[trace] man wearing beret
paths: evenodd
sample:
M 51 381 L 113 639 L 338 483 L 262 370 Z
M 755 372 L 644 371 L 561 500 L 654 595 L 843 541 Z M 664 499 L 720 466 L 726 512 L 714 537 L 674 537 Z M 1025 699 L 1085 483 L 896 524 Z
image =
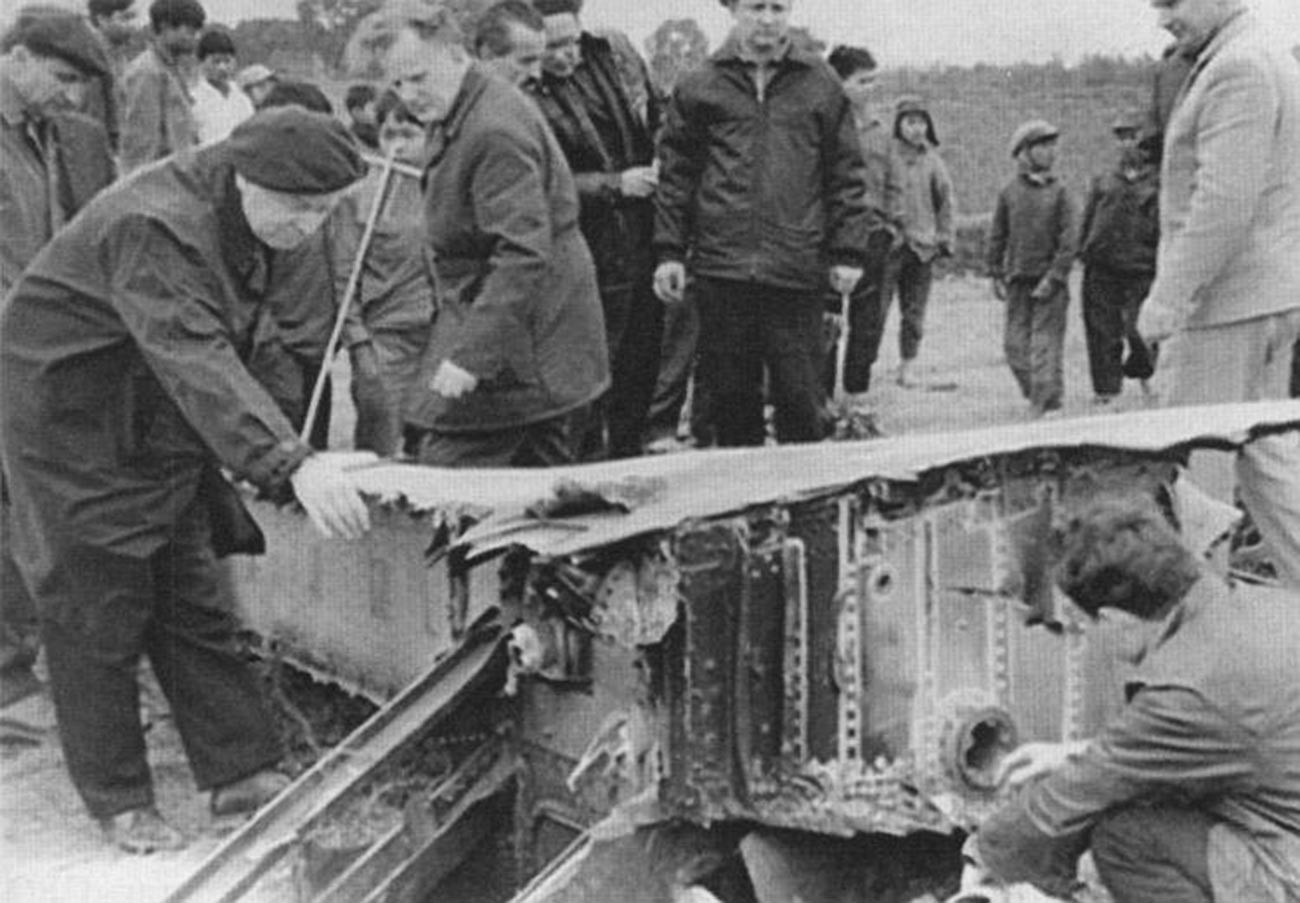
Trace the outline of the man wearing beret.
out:
M 219 468 L 271 491 L 290 485 L 314 523 L 327 535 L 352 538 L 368 528 L 367 511 L 339 456 L 310 451 L 244 362 L 266 308 L 265 289 L 270 256 L 313 234 L 365 168 L 345 127 L 328 117 L 293 108 L 263 112 L 241 124 L 226 141 L 181 154 L 98 195 L 34 260 L 12 290 L 0 329 L 0 452 L 11 489 L 15 559 L 37 604 L 65 760 L 84 803 L 112 841 L 132 853 L 178 847 L 184 838 L 157 813 L 138 714 L 136 671 L 146 654 L 172 708 L 198 787 L 211 791 L 211 810 L 220 815 L 256 809 L 288 782 L 273 770 L 281 755 L 280 742 L 253 675 L 235 646 L 235 620 L 216 565 L 217 554 L 262 551 L 263 538 Z
M 114 171 L 106 134 L 96 121 L 75 112 L 89 81 L 107 71 L 109 63 L 89 27 L 76 16 L 44 9 L 21 9 L 16 21 L 0 42 L 0 228 L 0 302 L 43 245 L 91 196 L 112 182 Z M 35 692 L 40 686 L 32 671 L 39 643 L 35 611 L 9 552 L 8 505 L 5 501 L 0 516 L 0 706 L 6 706 Z

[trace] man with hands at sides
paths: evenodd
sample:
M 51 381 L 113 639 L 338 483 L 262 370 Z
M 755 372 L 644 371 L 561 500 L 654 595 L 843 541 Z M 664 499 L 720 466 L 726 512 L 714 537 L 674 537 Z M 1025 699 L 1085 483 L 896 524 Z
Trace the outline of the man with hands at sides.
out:
M 1000 888 L 1024 881 L 1057 898 L 1072 899 L 1079 855 L 1090 849 L 1101 880 L 1116 903 L 1285 903 L 1300 900 L 1300 661 L 1294 653 L 1300 640 L 1295 593 L 1227 582 L 1201 564 L 1150 500 L 1104 499 L 1068 524 L 1057 581 L 1089 620 L 1087 629 L 1110 632 L 1133 670 L 1125 684 L 1126 706 L 1094 739 L 1074 744 L 1027 744 L 1010 754 L 1001 767 L 1003 781 L 1018 791 L 967 841 L 963 889 L 971 898 L 1003 899 Z
M 817 441 L 826 435 L 821 379 L 821 327 L 827 278 L 837 297 L 852 291 L 862 274 L 870 221 L 865 198 L 865 172 L 850 104 L 830 67 L 791 41 L 791 0 L 724 0 L 735 22 L 731 35 L 705 65 L 683 77 L 673 94 L 661 140 L 654 245 L 659 262 L 654 277 L 656 294 L 668 304 L 682 301 L 689 266 L 697 294 L 701 324 L 699 378 L 709 387 L 718 441 L 723 446 L 761 445 L 765 439 L 761 373 L 766 365 L 779 442 Z
M 210 791 L 214 815 L 256 810 L 289 782 L 275 769 L 283 750 L 257 681 L 240 652 L 229 593 L 218 573 L 218 555 L 261 552 L 265 541 L 221 469 L 273 492 L 290 488 L 324 535 L 355 539 L 368 528 L 368 511 L 346 469 L 359 456 L 312 452 L 245 364 L 266 309 L 267 270 L 272 253 L 301 243 L 317 229 L 365 168 L 345 127 L 325 116 L 287 107 L 254 115 L 222 142 L 182 153 L 98 195 L 40 253 L 13 286 L 0 328 L 0 447 L 15 520 L 14 557 L 37 606 L 64 755 L 75 787 L 111 842 L 135 854 L 183 846 L 184 836 L 157 812 L 139 715 L 137 669 L 146 654 L 169 701 L 199 789 Z

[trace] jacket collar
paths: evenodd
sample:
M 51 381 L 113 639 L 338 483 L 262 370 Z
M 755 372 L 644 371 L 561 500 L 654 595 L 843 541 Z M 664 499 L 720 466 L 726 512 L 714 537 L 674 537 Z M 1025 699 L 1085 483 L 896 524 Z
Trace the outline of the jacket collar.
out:
M 1057 180 L 1057 176 L 1054 170 L 1044 171 L 1031 170 L 1028 165 L 1022 163 L 1020 167 L 1019 175 L 1022 180 L 1037 187 L 1049 185 Z
M 435 130 L 440 128 L 445 141 L 450 141 L 458 134 L 475 103 L 487 86 L 488 77 L 477 63 L 470 63 L 456 97 L 442 124 L 433 126 Z
M 18 93 L 17 88 L 5 67 L 0 64 L 0 117 L 8 124 L 15 127 L 20 126 L 28 117 L 26 108 Z
M 247 283 L 260 264 L 264 264 L 268 251 L 255 236 L 244 214 L 239 193 L 235 183 L 235 172 L 222 153 L 222 144 L 196 152 L 195 161 L 201 172 L 206 171 L 207 187 L 215 207 L 221 253 L 229 269 Z
M 1215 586 L 1216 577 L 1204 572 L 1201 577 L 1188 589 L 1183 598 L 1164 618 L 1145 652 L 1133 683 L 1146 684 L 1161 663 L 1165 653 L 1172 645 L 1176 645 L 1178 635 L 1185 626 L 1200 618 L 1223 586 Z
M 771 66 L 778 67 L 789 64 L 807 67 L 816 65 L 819 58 L 802 49 L 793 39 L 787 37 L 785 49 L 771 61 Z M 731 32 L 711 58 L 719 64 L 736 64 L 753 65 L 753 62 L 744 51 L 735 35 Z
M 1255 20 L 1248 10 L 1243 9 L 1234 13 L 1196 49 L 1190 49 L 1185 54 L 1194 60 L 1191 69 L 1184 78 L 1178 98 L 1185 96 L 1193 83 L 1205 67 L 1224 46 L 1250 27 Z

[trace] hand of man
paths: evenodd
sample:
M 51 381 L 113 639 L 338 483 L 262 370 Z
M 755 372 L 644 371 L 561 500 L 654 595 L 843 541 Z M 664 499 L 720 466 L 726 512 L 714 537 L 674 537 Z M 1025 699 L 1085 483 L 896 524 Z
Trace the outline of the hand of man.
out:
M 863 276 L 863 268 L 841 265 L 831 266 L 829 277 L 831 287 L 837 294 L 842 295 L 851 293 Z
M 444 360 L 440 365 L 432 379 L 429 388 L 436 393 L 450 399 L 455 399 L 473 391 L 477 387 L 478 379 L 472 374 L 448 360 Z
M 1149 347 L 1163 343 L 1176 332 L 1181 324 L 1179 314 L 1167 306 L 1156 303 L 1148 303 L 1149 299 L 1141 306 L 1137 324 L 1137 331 Z
M 686 269 L 684 264 L 678 261 L 665 261 L 656 268 L 653 281 L 655 294 L 662 301 L 667 304 L 677 304 L 683 300 L 686 282 Z
M 317 452 L 306 458 L 289 478 L 298 500 L 319 532 L 328 538 L 357 539 L 370 528 L 369 511 L 348 469 L 378 461 L 374 454 L 369 452 Z
M 994 296 L 997 300 L 1005 302 L 1008 297 L 1007 287 L 1005 282 L 999 277 L 993 277 L 991 280 L 991 289 Z
M 1053 279 L 1049 277 L 1045 277 L 1037 284 L 1031 293 L 1031 299 L 1041 301 L 1050 299 L 1057 292 L 1057 282 Z
M 1017 787 L 1040 776 L 1051 773 L 1073 758 L 1081 754 L 1087 746 L 1087 741 L 1064 743 L 1052 743 L 1034 742 L 1023 744 L 1006 756 L 998 768 L 997 782 L 1011 788 Z
M 625 197 L 646 198 L 651 196 L 657 188 L 657 172 L 653 166 L 631 167 L 620 174 L 620 191 Z

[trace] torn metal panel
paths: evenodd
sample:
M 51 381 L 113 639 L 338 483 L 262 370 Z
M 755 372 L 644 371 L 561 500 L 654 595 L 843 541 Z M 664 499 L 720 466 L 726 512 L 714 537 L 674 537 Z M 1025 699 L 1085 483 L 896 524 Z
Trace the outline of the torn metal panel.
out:
M 691 518 L 717 516 L 776 501 L 792 502 L 870 480 L 915 482 L 927 473 L 950 465 L 1037 450 L 1104 449 L 1158 455 L 1194 448 L 1232 449 L 1261 434 L 1300 427 L 1300 401 L 1255 403 L 1136 411 L 1068 420 L 1042 421 L 955 433 L 912 435 L 874 440 L 686 453 L 541 470 L 449 470 L 397 464 L 377 465 L 356 473 L 362 489 L 389 503 L 402 502 L 417 510 L 474 510 L 484 516 L 461 540 L 477 554 L 520 543 L 544 554 L 560 555 L 603 546 L 634 536 L 665 530 Z M 532 518 L 525 513 L 555 496 L 558 487 L 624 487 L 630 478 L 662 489 L 643 497 L 620 491 L 609 511 L 568 517 Z

